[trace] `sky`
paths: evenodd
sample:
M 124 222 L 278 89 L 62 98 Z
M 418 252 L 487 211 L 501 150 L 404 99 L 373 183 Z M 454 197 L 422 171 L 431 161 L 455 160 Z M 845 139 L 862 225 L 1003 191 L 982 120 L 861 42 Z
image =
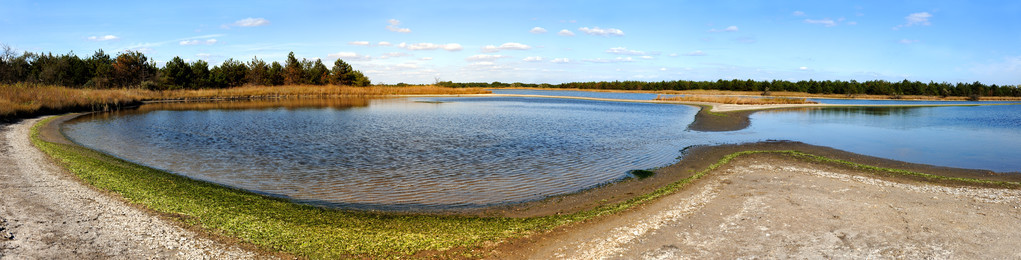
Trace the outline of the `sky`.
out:
M 586 81 L 638 80 L 643 81 L 742 79 L 765 80 L 864 80 L 974 82 L 1005 85 L 1021 85 L 1021 1 L 725 1 L 292 1 L 22 1 L 0 0 L 0 42 L 20 51 L 70 53 L 86 58 L 100 48 L 109 53 L 140 51 L 160 65 L 178 55 L 187 61 L 204 60 L 215 66 L 230 58 L 243 61 L 258 59 L 283 62 L 289 51 L 304 59 L 320 59 L 329 67 L 339 57 L 378 83 L 491 82 L 556 83 Z

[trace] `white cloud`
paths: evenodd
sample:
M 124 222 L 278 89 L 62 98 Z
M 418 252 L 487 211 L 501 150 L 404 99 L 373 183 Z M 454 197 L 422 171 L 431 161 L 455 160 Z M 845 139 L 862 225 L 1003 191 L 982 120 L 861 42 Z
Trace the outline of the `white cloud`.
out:
M 919 42 L 919 40 L 902 39 L 898 41 L 898 43 L 905 44 L 911 44 Z
M 479 55 L 474 55 L 466 58 L 465 60 L 468 61 L 494 61 L 498 59 L 507 57 L 508 56 L 501 55 L 497 55 L 477 54 Z
M 459 51 L 463 49 L 463 48 L 460 44 L 454 43 L 448 43 L 450 44 L 446 44 L 441 47 L 445 50 L 450 51 Z
M 634 56 L 646 55 L 647 53 L 643 51 L 631 50 L 628 49 L 623 47 L 615 47 L 613 48 L 608 49 L 604 52 L 608 53 L 622 55 L 636 55 Z
M 543 60 L 543 58 L 539 56 L 533 56 L 531 57 L 527 57 L 522 60 L 522 61 L 531 62 L 538 62 Z
M 397 68 L 402 69 L 417 69 L 419 66 L 417 64 L 409 63 L 401 63 L 403 64 L 399 64 L 393 65 Z
M 571 62 L 569 58 L 556 58 L 550 61 L 553 63 L 569 63 Z
M 397 47 L 409 50 L 430 50 L 443 49 L 449 51 L 459 51 L 463 49 L 462 45 L 455 43 L 442 44 L 424 43 L 418 43 L 408 44 L 403 42 L 399 44 L 398 43 Z
M 571 32 L 570 30 L 564 29 L 560 31 L 559 30 L 558 35 L 563 36 L 575 36 L 575 33 Z
M 512 42 L 508 42 L 500 45 L 500 46 L 491 45 L 487 45 L 482 48 L 481 51 L 487 53 L 497 52 L 501 50 L 526 50 L 531 49 L 531 46 L 519 43 Z
M 805 19 L 804 21 L 805 23 L 814 24 L 819 24 L 823 25 L 827 27 L 832 27 L 837 25 L 835 21 L 829 18 L 826 18 L 817 20 L 811 19 Z
M 419 58 L 419 60 L 427 61 L 432 60 L 434 59 L 431 57 L 421 57 L 423 58 Z
M 663 71 L 667 71 L 667 68 L 663 67 L 662 67 L 658 70 Z
M 249 17 L 251 18 L 247 18 L 240 20 L 239 20 L 232 24 L 233 26 L 240 27 L 249 27 L 264 26 L 269 24 L 271 23 L 267 20 L 263 18 L 253 18 Z
M 498 48 L 502 50 L 527 50 L 531 48 L 530 46 L 524 44 L 512 42 L 501 44 Z
M 651 56 L 645 55 L 647 56 L 640 56 L 640 58 L 649 60 L 654 59 L 654 58 L 655 57 Z
M 386 29 L 390 31 L 402 33 L 409 33 L 412 31 L 411 30 L 407 28 L 403 28 L 397 27 L 400 25 L 400 21 L 395 19 L 392 19 L 388 20 L 389 25 L 386 26 Z
M 327 56 L 328 58 L 335 59 L 340 58 L 338 59 L 353 60 L 368 60 L 372 57 L 370 57 L 366 55 L 360 55 L 356 53 L 352 52 L 339 52 L 337 53 L 328 54 Z
M 799 67 L 799 70 L 805 71 L 808 70 L 808 67 L 802 66 L 803 67 Z
M 805 14 L 804 12 L 800 11 L 795 11 L 791 14 L 794 16 L 804 16 Z
M 381 41 L 376 44 L 379 46 L 392 46 L 392 43 L 385 41 Z
M 200 45 L 198 44 L 210 45 L 214 44 L 218 42 L 218 40 L 214 39 L 208 39 L 206 40 L 184 40 L 179 42 L 179 45 Z
M 634 60 L 630 57 L 618 57 L 614 59 L 605 59 L 601 58 L 593 59 L 583 59 L 583 61 L 593 63 L 610 63 L 627 62 L 631 62 Z
M 686 53 L 685 52 L 684 56 L 703 56 L 707 55 L 706 53 L 700 50 L 697 50 L 692 52 Z
M 677 57 L 680 56 L 676 53 L 672 53 L 667 56 L 673 57 Z
M 707 31 L 709 32 L 735 32 L 739 31 L 739 29 L 736 25 L 732 25 L 722 29 L 718 29 L 714 28 Z
M 546 33 L 547 31 L 547 30 L 541 27 L 534 27 L 528 32 L 535 34 L 539 34 Z
M 605 29 L 597 27 L 590 28 L 588 27 L 582 27 L 578 29 L 585 33 L 590 35 L 605 36 L 624 36 L 624 32 L 621 30 L 613 28 L 607 28 Z
M 396 57 L 401 57 L 412 56 L 412 55 L 408 53 L 398 52 L 390 52 L 386 53 L 383 53 L 383 55 L 376 58 L 380 59 L 384 59 Z
M 93 36 L 87 37 L 88 40 L 93 41 L 102 41 L 117 40 L 120 38 L 119 37 L 112 35 L 105 35 L 101 36 Z
M 899 30 L 900 28 L 913 26 L 917 25 L 924 26 L 928 26 L 932 23 L 928 20 L 933 16 L 927 12 L 921 12 L 919 13 L 912 13 L 905 17 L 906 23 L 898 25 L 892 28 L 894 30 Z
M 366 41 L 352 41 L 347 43 L 350 45 L 363 46 L 369 46 L 370 44 L 370 42 Z

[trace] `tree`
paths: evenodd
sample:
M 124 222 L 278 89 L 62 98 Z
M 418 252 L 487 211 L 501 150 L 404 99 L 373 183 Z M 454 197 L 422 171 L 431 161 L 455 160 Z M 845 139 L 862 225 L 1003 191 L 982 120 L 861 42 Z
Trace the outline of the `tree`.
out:
M 248 69 L 243 62 L 236 61 L 231 58 L 225 61 L 219 66 L 213 68 L 210 72 L 211 80 L 214 86 L 222 88 L 227 87 L 235 87 L 244 84 Z
M 198 60 L 191 64 L 192 86 L 193 89 L 211 87 L 212 85 L 210 81 L 210 71 L 208 67 L 208 63 L 202 60 Z
M 126 87 L 129 86 L 139 86 L 142 81 L 152 80 L 156 70 L 155 65 L 150 63 L 147 57 L 140 52 L 134 51 L 128 51 L 117 56 L 112 65 L 113 71 L 113 81 L 116 86 Z
M 290 52 L 285 62 L 284 73 L 284 84 L 291 85 L 303 84 L 304 74 L 304 70 L 302 65 L 295 57 L 293 52 Z
M 311 67 L 311 68 L 306 71 L 307 75 L 307 82 L 314 85 L 322 85 L 327 84 L 329 80 L 330 70 L 322 63 L 320 59 L 317 59 Z
M 269 67 L 267 74 L 269 85 L 273 85 L 275 86 L 284 84 L 284 78 L 285 78 L 283 66 L 278 62 L 274 61 Z
M 172 87 L 173 88 L 187 88 L 191 86 L 193 78 L 191 66 L 179 57 L 174 57 L 171 61 L 167 62 L 161 72 L 160 79 L 161 83 Z
M 370 86 L 371 82 L 368 77 L 364 76 L 364 74 L 359 71 L 353 71 L 352 73 L 354 78 L 353 85 L 356 86 Z
M 330 78 L 330 83 L 336 85 L 352 85 L 354 81 L 353 71 L 352 67 L 341 59 L 338 58 L 335 62 L 332 68 Z
M 85 83 L 84 87 L 91 88 L 104 88 L 112 86 L 113 69 L 112 65 L 113 61 L 110 56 L 101 49 L 96 51 L 93 55 L 85 61 L 92 71 L 92 77 Z
M 246 77 L 246 83 L 254 85 L 273 85 L 270 81 L 269 72 L 269 66 L 263 61 L 256 57 L 248 63 L 248 68 L 249 70 Z

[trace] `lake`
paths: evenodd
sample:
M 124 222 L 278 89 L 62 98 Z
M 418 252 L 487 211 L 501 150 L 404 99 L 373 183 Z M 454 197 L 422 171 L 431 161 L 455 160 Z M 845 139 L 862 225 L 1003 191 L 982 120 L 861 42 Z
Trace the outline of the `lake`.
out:
M 1005 172 L 1021 170 L 1021 150 L 1021 106 L 1011 105 L 964 107 L 882 108 L 855 109 L 839 108 L 767 111 L 751 114 L 751 127 L 735 132 L 702 132 L 686 130 L 698 109 L 692 106 L 542 98 L 499 97 L 445 98 L 347 99 L 176 104 L 148 104 L 137 110 L 87 116 L 64 125 L 64 133 L 77 143 L 134 162 L 194 178 L 311 204 L 337 207 L 388 210 L 436 209 L 490 206 L 536 200 L 555 195 L 570 193 L 627 178 L 629 170 L 659 167 L 676 162 L 682 148 L 691 146 L 778 140 L 792 140 L 890 159 L 944 166 L 983 169 Z

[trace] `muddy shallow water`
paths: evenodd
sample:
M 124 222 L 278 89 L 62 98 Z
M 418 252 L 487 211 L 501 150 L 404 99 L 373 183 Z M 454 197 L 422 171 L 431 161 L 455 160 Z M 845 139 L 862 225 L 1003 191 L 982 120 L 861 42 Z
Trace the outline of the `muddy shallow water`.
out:
M 581 190 L 630 177 L 627 171 L 673 164 L 687 146 L 779 140 L 793 140 L 897 160 L 946 166 L 986 169 L 1004 172 L 1021 170 L 1016 147 L 1021 147 L 1021 106 L 946 107 L 886 109 L 830 109 L 786 110 L 753 114 L 750 128 L 731 132 L 702 132 L 686 130 L 699 108 L 689 106 L 539 98 L 495 97 L 461 98 L 344 99 L 171 104 L 149 104 L 137 110 L 89 116 L 64 125 L 64 133 L 80 144 L 135 162 L 190 177 L 318 205 L 387 210 L 477 207 L 530 201 Z

